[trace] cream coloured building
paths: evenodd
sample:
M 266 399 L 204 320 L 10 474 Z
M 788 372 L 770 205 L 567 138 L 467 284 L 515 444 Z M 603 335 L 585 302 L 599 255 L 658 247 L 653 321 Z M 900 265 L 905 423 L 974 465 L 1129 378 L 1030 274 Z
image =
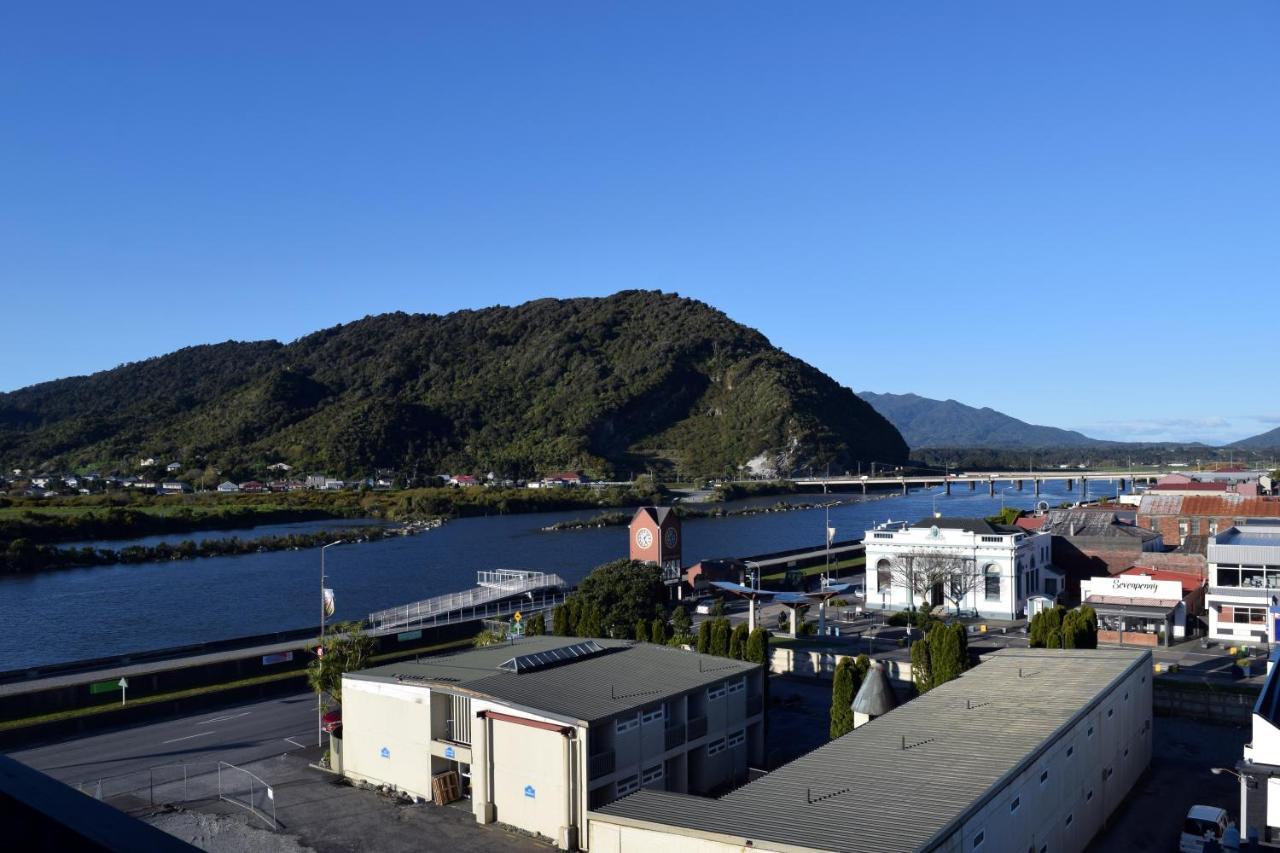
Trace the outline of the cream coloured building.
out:
M 716 800 L 665 791 L 640 791 L 588 813 L 589 840 L 592 853 L 804 851 L 995 853 L 1075 853 L 1086 847 L 1149 764 L 1152 746 L 1152 660 L 1148 650 L 1102 650 L 1005 649 L 994 653 L 975 668 L 802 757 Z
M 762 668 L 757 665 L 650 644 L 554 637 L 527 637 L 519 642 L 364 670 L 344 675 L 340 770 L 350 778 L 388 785 L 416 797 L 430 799 L 433 775 L 457 770 L 478 822 L 499 821 L 552 839 L 562 848 L 587 847 L 583 821 L 587 811 L 641 789 L 689 793 L 713 793 L 746 781 L 748 766 L 761 766 L 763 755 Z

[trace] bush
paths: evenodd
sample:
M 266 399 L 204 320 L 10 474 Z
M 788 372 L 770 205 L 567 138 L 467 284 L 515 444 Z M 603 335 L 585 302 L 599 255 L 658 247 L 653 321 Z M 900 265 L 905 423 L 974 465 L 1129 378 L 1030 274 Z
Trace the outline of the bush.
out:
M 697 638 L 695 646 L 697 652 L 705 654 L 709 652 L 711 644 L 712 628 L 712 620 L 704 620 L 699 626 Z
M 848 657 L 840 657 L 837 663 L 833 680 L 829 735 L 833 740 L 853 730 L 853 713 L 851 707 L 857 688 L 857 672 L 853 661 Z
M 647 642 L 650 638 L 650 632 L 649 623 L 643 619 L 638 619 L 635 624 L 634 635 L 635 641 L 640 643 Z
M 922 694 L 928 691 L 933 686 L 929 643 L 925 640 L 921 640 L 914 643 L 911 648 L 912 679 L 918 692 Z
M 728 655 L 731 659 L 744 660 L 745 648 L 749 633 L 747 623 L 740 623 L 734 626 L 730 635 Z
M 650 634 L 649 638 L 650 642 L 660 645 L 665 644 L 668 638 L 667 633 L 667 628 L 665 620 L 659 617 L 655 617 L 650 624 Z
M 711 631 L 711 636 L 709 653 L 721 657 L 727 657 L 729 652 L 730 625 L 727 619 L 715 619 Z
M 545 615 L 543 612 L 538 612 L 528 620 L 525 630 L 526 635 L 531 636 L 537 636 L 546 634 Z
M 558 636 L 571 636 L 575 633 L 569 618 L 569 607 L 563 603 L 554 608 L 553 613 L 552 632 Z
M 859 654 L 854 660 L 854 665 L 857 672 L 857 681 L 860 683 L 865 680 L 871 665 L 868 655 L 864 654 Z

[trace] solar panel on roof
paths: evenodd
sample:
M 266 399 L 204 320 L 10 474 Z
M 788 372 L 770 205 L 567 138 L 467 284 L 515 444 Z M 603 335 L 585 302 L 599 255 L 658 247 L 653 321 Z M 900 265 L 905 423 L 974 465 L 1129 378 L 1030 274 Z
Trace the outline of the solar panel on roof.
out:
M 535 671 L 555 664 L 582 659 L 600 654 L 607 651 L 592 639 L 584 642 L 511 658 L 499 665 L 498 669 L 515 673 Z

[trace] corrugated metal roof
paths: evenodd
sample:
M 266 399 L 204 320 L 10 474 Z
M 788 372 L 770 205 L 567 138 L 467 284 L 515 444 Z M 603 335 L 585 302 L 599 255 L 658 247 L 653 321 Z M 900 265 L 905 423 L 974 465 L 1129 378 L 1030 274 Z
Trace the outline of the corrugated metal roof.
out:
M 1212 517 L 1233 516 L 1243 518 L 1280 518 L 1280 500 L 1260 497 L 1247 497 L 1239 495 L 1205 496 L 1146 495 L 1142 497 L 1139 512 L 1148 515 L 1174 515 Z
M 973 810 L 1005 776 L 1034 761 L 1059 730 L 1082 716 L 1114 684 L 1133 669 L 1150 665 L 1150 653 L 1144 650 L 1078 650 L 1006 649 L 995 653 L 971 671 L 718 800 L 664 792 L 640 791 L 596 810 L 603 815 L 719 833 L 738 841 L 764 840 L 794 848 L 879 853 L 927 849 L 950 824 Z
M 506 644 L 371 668 L 348 674 L 347 678 L 397 683 L 414 683 L 482 695 L 568 719 L 590 722 L 654 703 L 679 693 L 749 672 L 759 665 L 650 644 L 601 639 L 594 641 L 604 648 L 604 653 L 528 672 L 514 673 L 497 668 L 515 655 L 534 654 L 582 642 L 574 637 L 537 636 Z

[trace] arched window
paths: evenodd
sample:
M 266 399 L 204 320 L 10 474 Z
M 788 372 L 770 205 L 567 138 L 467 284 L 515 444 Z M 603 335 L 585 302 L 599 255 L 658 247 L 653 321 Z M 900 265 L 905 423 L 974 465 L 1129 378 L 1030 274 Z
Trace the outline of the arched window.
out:
M 882 593 L 889 593 L 892 581 L 891 564 L 888 559 L 880 559 L 877 564 L 877 592 Z
M 992 563 L 987 565 L 984 570 L 985 592 L 985 599 L 988 601 L 999 601 L 1001 597 L 1001 584 L 1000 569 L 997 564 Z

